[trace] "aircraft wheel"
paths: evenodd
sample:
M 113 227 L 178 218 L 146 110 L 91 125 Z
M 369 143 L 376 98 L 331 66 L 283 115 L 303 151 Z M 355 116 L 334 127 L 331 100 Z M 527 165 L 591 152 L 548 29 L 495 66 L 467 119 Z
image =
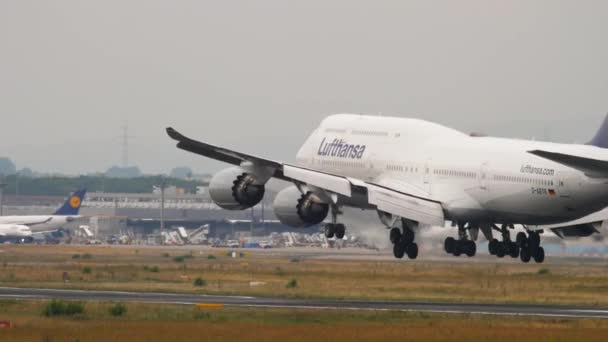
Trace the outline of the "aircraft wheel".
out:
M 405 245 L 401 243 L 398 242 L 394 244 L 393 249 L 394 256 L 399 259 L 401 259 L 404 257 L 405 253 Z
M 516 236 L 516 242 L 519 247 L 522 248 L 526 247 L 527 245 L 528 240 L 526 234 L 523 232 L 519 232 Z
M 507 250 L 508 246 L 501 242 L 498 242 L 497 244 L 496 255 L 497 257 L 502 258 L 506 255 L 508 251 Z
M 418 245 L 415 243 L 411 243 L 406 246 L 406 251 L 409 259 L 416 259 L 418 255 Z
M 520 252 L 520 259 L 523 263 L 527 263 L 530 261 L 531 257 L 530 250 L 527 248 L 522 248 Z
M 457 257 L 461 255 L 463 252 L 463 247 L 459 241 L 455 241 L 455 242 L 452 254 Z
M 512 258 L 518 258 L 520 254 L 520 249 L 517 243 L 515 242 L 510 242 L 510 253 L 509 253 Z
M 400 241 L 402 235 L 400 229 L 398 228 L 392 228 L 390 231 L 389 236 L 391 243 L 395 244 L 396 243 L 399 241 Z
M 540 248 L 537 248 L 536 252 L 534 255 L 534 259 L 536 263 L 540 263 L 544 262 L 545 256 L 544 248 L 542 247 L 538 247 Z
M 489 242 L 488 246 L 488 250 L 491 255 L 496 255 L 499 248 L 499 242 L 497 239 L 493 239 Z
M 465 252 L 468 257 L 472 257 L 476 255 L 476 243 L 473 241 L 465 241 L 464 243 L 466 247 L 465 250 Z
M 333 238 L 336 232 L 336 229 L 334 224 L 326 224 L 325 227 L 325 235 L 327 239 Z
M 538 233 L 534 232 L 530 232 L 529 234 L 528 241 L 528 245 L 534 249 L 538 248 L 540 245 L 540 237 Z
M 337 239 L 343 239 L 345 235 L 345 232 L 346 228 L 344 224 L 337 224 L 335 227 L 335 235 Z
M 405 228 L 401 237 L 401 243 L 405 244 L 406 245 L 413 243 L 415 237 L 414 233 L 410 230 Z
M 453 254 L 455 248 L 456 242 L 456 240 L 452 237 L 447 237 L 444 242 L 444 248 L 447 254 Z

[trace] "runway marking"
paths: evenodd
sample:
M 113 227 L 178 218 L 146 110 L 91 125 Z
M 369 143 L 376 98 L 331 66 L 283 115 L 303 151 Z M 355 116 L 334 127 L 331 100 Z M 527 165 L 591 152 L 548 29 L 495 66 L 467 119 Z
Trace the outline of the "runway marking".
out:
M 0 294 L 0 298 L 7 298 L 19 300 L 61 298 L 68 300 L 116 301 L 135 302 L 158 304 L 196 305 L 201 308 L 240 307 L 263 308 L 275 308 L 325 310 L 381 311 L 422 312 L 430 313 L 517 316 L 557 317 L 564 318 L 587 318 L 608 319 L 608 309 L 601 309 L 535 305 L 454 303 L 427 303 L 405 302 L 375 301 L 345 301 L 314 299 L 303 300 L 299 299 L 261 298 L 242 296 L 201 295 L 193 294 L 156 293 L 113 291 L 27 288 L 0 287 L 0 291 L 13 291 L 13 293 Z M 205 302 L 203 298 L 217 299 L 217 302 Z
M 224 306 L 224 304 L 220 303 L 198 303 L 197 302 L 196 307 L 203 309 L 214 309 L 223 308 Z
M 246 296 L 225 296 L 219 295 L 197 294 L 190 294 L 186 293 L 182 294 L 178 293 L 170 293 L 148 292 L 136 292 L 118 291 L 96 290 L 65 289 L 41 288 L 28 288 L 6 287 L 0 287 L 0 290 L 12 290 L 21 291 L 26 290 L 38 292 L 47 291 L 57 292 L 72 293 L 76 292 L 81 293 L 86 293 L 93 294 L 91 293 L 108 294 L 110 295 L 117 294 L 139 296 L 191 296 L 195 297 L 218 298 L 244 299 L 248 300 L 252 300 L 257 299 L 256 297 Z

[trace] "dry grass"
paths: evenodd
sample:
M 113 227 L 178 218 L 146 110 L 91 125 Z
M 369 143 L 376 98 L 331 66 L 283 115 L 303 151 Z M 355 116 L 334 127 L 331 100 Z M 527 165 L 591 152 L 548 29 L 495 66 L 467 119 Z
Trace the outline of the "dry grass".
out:
M 44 302 L 0 301 L 0 319 L 11 319 L 15 324 L 14 328 L 0 330 L 0 341 L 169 341 L 186 341 L 201 340 L 224 341 L 391 341 L 399 340 L 436 341 L 548 341 L 569 341 L 577 339 L 588 341 L 605 341 L 608 337 L 608 322 L 599 320 L 572 320 L 465 315 L 424 314 L 397 312 L 351 311 L 226 308 L 221 310 L 201 311 L 190 306 L 162 305 L 130 303 L 125 317 L 113 318 L 108 314 L 109 303 L 86 303 L 86 315 L 74 318 L 47 318 L 40 316 Z
M 381 261 L 304 259 L 294 263 L 289 256 L 266 253 L 247 253 L 244 258 L 231 259 L 221 250 L 183 250 L 155 248 L 118 248 L 91 246 L 25 246 L 0 246 L 0 286 L 95 289 L 274 296 L 411 300 L 497 302 L 608 305 L 608 267 L 599 263 L 589 264 L 571 262 L 565 264 L 549 263 L 544 265 L 497 262 L 472 262 L 460 263 L 421 261 Z M 201 276 L 208 284 L 204 287 L 194 287 L 193 280 Z M 174 261 L 173 257 L 186 254 L 194 256 L 180 263 Z M 92 259 L 72 259 L 73 254 L 92 254 Z M 293 278 L 297 279 L 298 288 L 287 288 L 285 284 Z M 70 273 L 71 281 L 65 284 L 61 278 L 64 271 Z M 90 267 L 92 271 L 89 275 L 82 273 L 83 267 Z M 548 274 L 537 274 L 541 268 L 549 268 Z M 149 271 L 152 266 L 158 266 L 158 272 Z M 217 259 L 206 258 L 212 252 Z M 250 282 L 263 282 L 253 287 Z

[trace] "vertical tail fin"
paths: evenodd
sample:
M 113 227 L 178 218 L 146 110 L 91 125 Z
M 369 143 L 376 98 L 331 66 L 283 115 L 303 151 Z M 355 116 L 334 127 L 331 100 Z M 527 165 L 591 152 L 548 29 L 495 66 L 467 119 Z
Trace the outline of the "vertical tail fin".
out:
M 600 128 L 594 137 L 587 145 L 591 145 L 603 148 L 608 148 L 608 115 L 607 115 L 602 124 Z
M 67 216 L 70 215 L 78 215 L 82 202 L 86 193 L 86 189 L 80 189 L 72 194 L 66 201 L 54 214 L 55 215 Z

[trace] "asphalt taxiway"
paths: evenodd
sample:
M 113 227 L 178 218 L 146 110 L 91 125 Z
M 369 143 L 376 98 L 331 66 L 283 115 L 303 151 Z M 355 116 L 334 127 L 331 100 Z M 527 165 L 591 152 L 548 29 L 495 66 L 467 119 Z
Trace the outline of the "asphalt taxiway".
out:
M 564 306 L 509 304 L 440 303 L 420 302 L 351 300 L 301 299 L 254 297 L 180 294 L 135 292 L 101 291 L 0 287 L 0 299 L 34 300 L 39 299 L 57 299 L 87 301 L 114 301 L 177 304 L 219 304 L 225 306 L 273 308 L 331 309 L 352 310 L 388 310 L 439 313 L 523 316 L 567 317 L 574 318 L 589 318 L 608 319 L 608 308 L 577 306 Z

